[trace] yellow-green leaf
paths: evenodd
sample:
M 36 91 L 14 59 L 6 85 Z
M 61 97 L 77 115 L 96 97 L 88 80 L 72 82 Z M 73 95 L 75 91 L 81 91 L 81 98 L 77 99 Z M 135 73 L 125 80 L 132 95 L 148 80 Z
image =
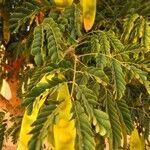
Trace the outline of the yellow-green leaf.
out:
M 145 20 L 144 30 L 144 34 L 142 39 L 142 43 L 146 49 L 146 52 L 150 51 L 150 28 L 149 24 L 150 26 L 150 22 L 146 21 Z
M 125 42 L 129 40 L 130 34 L 132 30 L 133 29 L 135 24 L 134 24 L 137 19 L 138 19 L 139 15 L 138 14 L 134 14 L 132 15 L 127 19 L 124 27 L 124 31 L 122 35 L 122 40 Z

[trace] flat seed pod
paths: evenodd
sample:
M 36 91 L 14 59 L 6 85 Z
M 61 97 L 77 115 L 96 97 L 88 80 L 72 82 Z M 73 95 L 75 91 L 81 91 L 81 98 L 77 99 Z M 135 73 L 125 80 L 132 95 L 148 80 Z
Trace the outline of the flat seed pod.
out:
M 141 144 L 139 133 L 138 133 L 137 129 L 134 129 L 131 134 L 130 143 L 130 150 L 143 150 Z
M 70 120 L 72 116 L 71 112 L 72 104 L 70 95 L 67 83 L 64 83 L 63 86 L 62 84 L 58 90 L 58 95 L 57 99 L 60 101 L 64 100 L 59 106 L 59 112 L 60 112 L 58 116 L 59 118 L 58 123 L 57 121 L 53 128 L 54 132 L 55 148 L 55 150 L 65 150 L 63 149 L 70 150 L 74 150 L 75 145 L 76 131 L 75 127 L 75 123 L 74 119 L 72 120 Z
M 55 4 L 60 7 L 64 7 L 69 6 L 72 4 L 73 0 L 54 0 Z
M 96 0 L 91 0 L 93 1 L 89 0 L 81 0 L 81 2 L 80 0 L 83 11 L 83 17 L 84 29 L 87 31 L 89 31 L 92 27 L 94 23 L 95 19 L 96 11 Z
M 47 95 L 49 93 L 45 92 L 42 93 L 43 97 L 44 98 L 40 99 L 40 96 L 36 97 L 36 99 L 33 105 L 34 105 L 34 109 L 31 114 L 32 115 L 28 115 L 28 110 L 26 110 L 23 116 L 23 118 L 21 128 L 19 139 L 17 150 L 28 150 L 28 143 L 32 137 L 32 135 L 28 133 L 34 128 L 32 127 L 31 126 L 36 119 L 39 111 L 43 104 L 46 98 L 47 97 L 43 95 Z M 46 82 L 46 78 L 45 76 L 41 79 L 40 83 L 46 83 L 47 81 Z M 54 75 L 49 75 L 48 77 L 50 81 Z M 38 104 L 37 102 L 38 100 Z

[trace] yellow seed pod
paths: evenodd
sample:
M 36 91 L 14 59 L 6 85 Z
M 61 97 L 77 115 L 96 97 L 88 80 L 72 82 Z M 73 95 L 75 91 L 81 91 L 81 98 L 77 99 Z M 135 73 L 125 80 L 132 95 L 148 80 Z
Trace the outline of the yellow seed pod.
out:
M 72 116 L 71 112 L 72 104 L 70 94 L 69 92 L 67 83 L 65 83 L 59 87 L 58 91 L 58 95 L 57 99 L 60 101 L 62 101 L 59 107 L 59 111 L 58 118 L 59 118 L 55 125 L 54 126 L 53 130 L 54 132 L 55 150 L 74 150 L 75 148 L 75 143 L 76 133 L 75 122 L 74 120 L 70 120 Z
M 71 5 L 73 1 L 74 0 L 54 0 L 55 4 L 60 7 L 66 7 Z
M 67 83 L 61 83 L 56 92 L 58 94 L 54 95 L 56 98 L 57 101 L 58 99 L 61 103 L 58 106 L 57 111 L 58 109 L 58 114 L 56 118 L 56 124 L 50 126 L 48 132 L 50 135 L 47 136 L 48 143 L 50 144 L 51 148 L 55 149 L 56 150 L 65 150 L 63 149 L 70 150 L 74 150 L 75 146 L 76 131 L 74 118 L 71 120 L 72 115 L 71 111 L 72 105 L 72 103 Z M 27 134 L 34 128 L 31 126 L 36 119 L 38 115 L 38 113 L 44 102 L 49 92 L 47 89 L 45 92 L 41 93 L 41 95 L 36 98 L 34 103 L 33 104 L 33 108 L 31 115 L 28 115 L 27 110 L 26 110 L 24 115 L 23 118 L 21 128 L 18 145 L 17 150 L 28 150 L 28 143 L 32 137 L 32 135 L 31 134 Z M 50 81 L 54 75 L 54 74 L 46 76 L 46 74 L 37 85 L 37 87 L 39 83 L 46 83 L 48 78 Z M 59 79 L 64 78 L 62 74 L 59 74 Z M 41 97 L 42 95 L 42 99 Z
M 93 25 L 95 20 L 96 10 L 96 0 L 82 0 L 80 1 L 81 5 L 81 6 L 83 10 L 83 21 L 85 30 L 88 31 L 92 28 Z
M 28 150 L 28 143 L 30 140 L 32 136 L 31 134 L 27 134 L 32 130 L 33 127 L 31 127 L 32 123 L 36 120 L 38 113 L 46 98 L 46 96 L 48 93 L 48 91 L 46 91 L 43 93 L 39 96 L 38 96 L 33 104 L 33 109 L 31 114 L 29 115 L 28 116 L 27 109 L 25 112 L 23 116 L 21 128 L 19 139 L 17 150 Z M 47 83 L 47 82 L 46 78 L 47 79 L 51 80 L 54 75 L 52 74 L 53 75 L 44 76 L 39 83 Z M 42 96 L 43 98 L 40 97 Z M 37 85 L 38 87 L 38 84 Z
M 134 129 L 131 134 L 130 141 L 130 150 L 143 150 L 141 144 L 141 142 L 139 134 L 137 130 L 138 129 Z

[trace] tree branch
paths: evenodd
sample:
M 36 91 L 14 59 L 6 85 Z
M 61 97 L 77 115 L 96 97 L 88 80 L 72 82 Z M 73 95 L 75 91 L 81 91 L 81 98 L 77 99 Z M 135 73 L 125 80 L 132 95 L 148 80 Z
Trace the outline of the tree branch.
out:
M 13 107 L 10 103 L 5 97 L 0 94 L 0 108 L 8 111 L 11 112 L 13 111 Z
M 22 115 L 23 113 L 22 109 L 19 107 L 14 107 L 11 103 L 10 104 L 11 100 L 7 100 L 4 96 L 0 94 L 0 109 L 5 110 L 11 114 L 18 115 Z
M 17 91 L 18 83 L 18 79 L 17 79 L 14 77 L 13 77 L 9 79 L 8 78 L 7 82 L 9 86 L 11 93 L 12 98 L 10 99 L 10 103 L 13 107 L 17 107 L 20 106 L 21 101 L 20 100 L 17 96 Z

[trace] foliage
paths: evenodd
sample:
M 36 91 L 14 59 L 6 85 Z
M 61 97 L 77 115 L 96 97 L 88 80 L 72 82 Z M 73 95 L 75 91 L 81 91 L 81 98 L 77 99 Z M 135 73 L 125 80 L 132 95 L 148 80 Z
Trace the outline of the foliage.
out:
M 6 123 L 4 123 L 3 118 L 4 120 L 5 113 L 1 112 L 0 113 L 0 149 L 2 149 L 4 140 L 5 133 L 6 127 Z
M 18 95 L 22 100 L 22 105 L 25 110 L 23 118 L 19 140 L 25 135 L 28 149 L 42 149 L 46 142 L 49 146 L 60 150 L 64 148 L 86 150 L 100 149 L 99 145 L 104 145 L 105 139 L 108 139 L 110 149 L 116 150 L 120 148 L 126 149 L 130 146 L 127 140 L 127 136 L 134 137 L 135 128 L 137 129 L 136 138 L 138 134 L 143 138 L 142 143 L 149 146 L 149 134 L 150 130 L 149 126 L 150 116 L 149 112 L 150 92 L 150 20 L 149 22 L 150 3 L 145 0 L 134 0 L 130 1 L 126 0 L 108 0 L 107 2 L 103 0 L 92 3 L 82 0 L 81 2 L 77 1 L 65 1 L 62 5 L 61 1 L 52 1 L 48 0 L 40 1 L 33 0 L 31 1 L 21 1 L 14 4 L 9 15 L 9 19 L 10 23 L 9 27 L 11 32 L 10 37 L 7 41 L 1 40 L 4 47 L 0 49 L 3 55 L 1 62 L 5 64 L 11 60 L 14 61 L 24 57 L 25 60 L 19 69 L 19 78 L 20 82 Z M 10 77 L 12 73 L 7 70 L 2 75 L 2 79 Z M 6 30 L 3 30 L 3 38 L 6 37 Z M 2 5 L 8 7 L 7 1 Z M 5 66 L 1 66 L 1 70 L 5 70 Z M 0 129 L 0 135 L 5 135 Z M 28 118 L 30 123 L 27 126 Z M 89 8 L 93 8 L 90 13 Z M 54 76 L 49 78 L 50 74 Z M 14 133 L 12 136 L 17 137 Z M 3 17 L 4 21 L 7 18 Z M 65 136 L 64 132 L 68 133 Z M 18 150 L 22 149 L 19 146 Z M 59 139 L 60 134 L 62 135 Z

